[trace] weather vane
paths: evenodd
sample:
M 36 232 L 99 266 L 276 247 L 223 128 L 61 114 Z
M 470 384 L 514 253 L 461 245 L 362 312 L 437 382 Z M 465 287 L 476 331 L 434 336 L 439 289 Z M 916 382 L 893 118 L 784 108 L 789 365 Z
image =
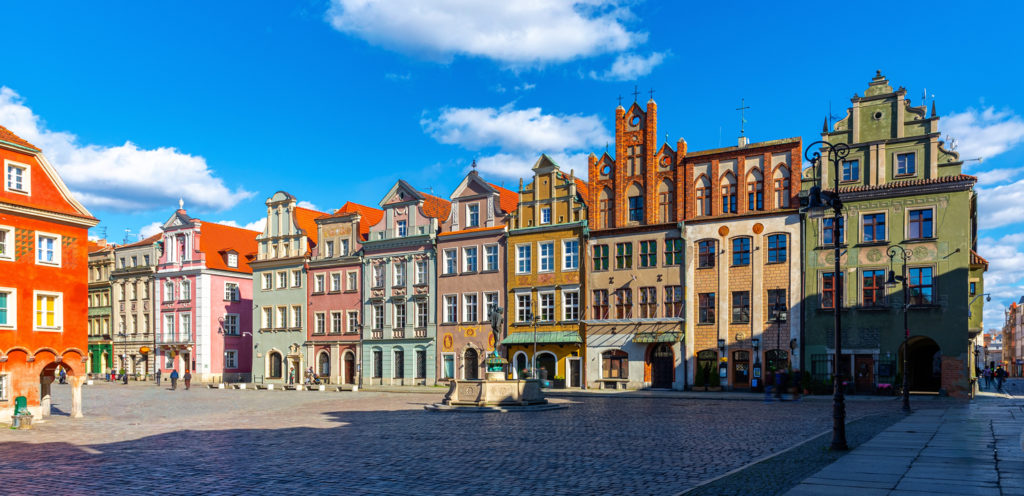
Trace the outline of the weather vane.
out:
M 741 135 L 745 134 L 744 133 L 744 125 L 747 121 L 744 116 L 744 112 L 746 109 L 750 109 L 750 107 L 745 105 L 745 102 L 743 98 L 741 98 L 741 107 L 737 108 L 736 110 L 740 111 L 741 116 Z

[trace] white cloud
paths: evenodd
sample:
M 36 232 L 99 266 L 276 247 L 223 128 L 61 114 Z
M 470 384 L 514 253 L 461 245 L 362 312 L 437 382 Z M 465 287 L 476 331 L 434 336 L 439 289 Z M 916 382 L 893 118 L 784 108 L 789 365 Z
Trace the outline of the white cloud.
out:
M 597 116 L 543 114 L 540 107 L 517 110 L 510 104 L 500 108 L 444 108 L 436 119 L 422 118 L 421 123 L 427 133 L 441 143 L 458 145 L 473 150 L 494 146 L 506 151 L 558 152 L 564 150 L 576 150 L 603 145 L 611 140 L 611 136 Z
M 666 57 L 666 53 L 662 52 L 654 52 L 644 58 L 644 56 L 631 53 L 624 53 L 618 55 L 610 68 L 606 70 L 603 74 L 599 74 L 595 71 L 591 71 L 589 75 L 594 79 L 613 81 L 619 81 L 632 80 L 649 75 L 655 67 L 661 64 Z
M 145 238 L 162 232 L 162 228 L 163 222 L 155 221 L 143 227 L 139 230 L 140 234 Z
M 1020 223 L 1024 218 L 1024 178 L 1011 183 L 988 188 L 977 188 L 979 207 L 979 224 L 984 229 L 990 229 L 1012 224 Z
M 535 88 L 537 84 L 528 83 L 524 83 L 520 85 L 517 85 L 513 88 L 517 91 L 527 91 Z
M 1017 168 L 1006 168 L 994 169 L 987 171 L 977 172 L 973 174 L 978 178 L 978 186 L 983 187 L 990 186 L 1007 181 L 1015 179 L 1023 173 L 1024 173 L 1024 167 L 1019 167 Z
M 987 160 L 1012 148 L 1024 140 L 1024 120 L 1009 110 L 997 111 L 991 106 L 980 111 L 970 108 L 963 112 L 952 114 L 941 119 L 939 123 L 940 132 L 957 140 L 957 151 L 962 159 L 983 158 Z
M 296 205 L 299 207 L 314 210 L 319 210 L 319 209 L 316 205 L 309 201 L 305 200 L 300 200 L 302 201 L 298 201 Z
M 265 216 L 257 220 L 243 225 L 233 220 L 224 220 L 218 221 L 215 223 L 234 227 L 239 227 L 245 229 L 261 232 L 263 231 L 266 224 L 267 219 Z
M 1011 303 L 1019 300 L 1024 293 L 1024 284 L 1020 284 L 1024 278 L 1024 233 L 1012 233 L 996 239 L 992 237 L 985 237 L 979 238 L 978 253 L 990 263 L 984 279 L 985 292 L 991 294 L 992 301 L 985 304 L 985 311 L 983 319 L 986 327 L 1001 327 L 1003 318 L 1003 308 Z
M 385 78 L 391 81 L 396 82 L 400 82 L 409 81 L 412 77 L 411 73 L 407 73 L 401 74 L 393 73 L 389 73 L 385 74 Z
M 478 168 L 484 177 L 492 176 L 498 178 L 503 178 L 513 180 L 505 182 L 505 188 L 515 190 L 518 185 L 518 179 L 522 178 L 528 182 L 532 176 L 531 169 L 540 156 L 539 154 L 512 153 L 498 153 L 493 155 L 482 157 L 477 159 Z M 559 153 L 548 154 L 565 173 L 574 172 L 577 177 L 585 180 L 587 176 L 587 161 L 588 153 Z
M 646 34 L 629 30 L 623 22 L 633 20 L 633 14 L 617 0 L 519 0 L 510 2 L 465 0 L 333 0 L 326 14 L 327 21 L 337 30 L 363 39 L 370 43 L 405 52 L 415 53 L 436 59 L 449 60 L 456 55 L 489 58 L 512 66 L 539 65 L 562 62 L 605 53 L 616 53 L 630 49 L 646 40 Z
M 187 204 L 216 209 L 226 209 L 251 196 L 250 192 L 238 187 L 233 191 L 224 184 L 224 180 L 216 176 L 203 157 L 183 153 L 172 147 L 144 149 L 129 141 L 119 146 L 105 146 L 79 143 L 76 134 L 48 130 L 42 119 L 31 110 L 18 93 L 8 87 L 0 87 L 0 124 L 41 149 L 79 201 L 91 208 L 119 211 L 147 210 L 174 205 L 179 197 L 185 198 Z

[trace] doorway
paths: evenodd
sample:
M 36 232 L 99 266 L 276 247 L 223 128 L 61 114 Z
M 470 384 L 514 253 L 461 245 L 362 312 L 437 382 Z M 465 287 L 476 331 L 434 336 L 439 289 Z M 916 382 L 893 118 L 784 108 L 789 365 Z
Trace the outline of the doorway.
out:
M 476 350 L 472 348 L 467 348 L 464 354 L 464 380 L 479 380 L 479 365 L 478 354 Z
M 326 352 L 319 353 L 318 374 L 321 378 L 326 378 L 330 376 L 330 355 Z
M 568 358 L 568 375 L 567 379 L 569 388 L 581 388 L 582 382 L 581 378 L 582 376 L 582 365 L 581 358 L 576 357 L 574 358 Z
M 733 352 L 733 382 L 732 386 L 735 388 L 749 388 L 750 372 L 750 352 L 743 350 Z
M 353 352 L 349 352 L 345 354 L 344 362 L 345 364 L 344 371 L 345 369 L 345 380 L 347 384 L 355 384 L 355 358 Z
M 941 353 L 940 348 L 936 342 L 928 337 L 917 336 L 911 338 L 908 343 L 909 349 L 909 367 L 908 382 L 910 391 L 917 391 L 938 392 L 941 386 Z M 902 367 L 902 351 L 900 357 Z
M 670 389 L 672 385 L 674 368 L 674 354 L 670 344 L 664 343 L 659 343 L 654 346 L 649 359 L 651 371 L 651 387 L 659 389 Z
M 857 393 L 870 393 L 874 392 L 875 379 L 874 378 L 874 358 L 870 355 L 855 355 L 854 373 L 855 375 L 855 388 Z
M 549 352 L 540 352 L 535 359 L 538 378 L 545 380 L 552 380 L 557 374 L 557 364 L 555 355 Z

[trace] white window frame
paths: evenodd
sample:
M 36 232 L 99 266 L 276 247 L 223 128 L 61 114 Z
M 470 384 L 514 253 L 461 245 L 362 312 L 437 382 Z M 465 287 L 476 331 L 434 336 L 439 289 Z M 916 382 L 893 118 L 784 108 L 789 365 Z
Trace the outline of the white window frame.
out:
M 447 294 L 443 296 L 444 307 L 444 324 L 454 324 L 458 323 L 459 299 L 457 294 Z M 452 315 L 452 310 L 454 307 L 455 315 Z
M 480 226 L 480 207 L 479 203 L 470 203 L 466 205 L 466 228 L 474 228 Z M 476 222 L 473 221 L 473 217 L 474 213 L 476 216 Z
M 222 327 L 225 335 L 240 335 L 240 315 L 235 313 L 228 313 L 224 315 L 224 321 Z
M 497 244 L 484 245 L 484 260 L 483 271 L 497 271 L 501 262 L 500 257 L 500 250 Z M 489 252 L 493 249 L 494 255 L 494 262 L 493 267 L 490 263 Z
M 262 274 L 262 290 L 272 290 L 274 281 L 274 274 L 271 272 L 266 272 Z
M 396 329 L 403 329 L 408 327 L 408 310 L 407 303 L 404 299 L 396 302 L 392 304 L 393 310 L 393 323 L 392 327 Z M 402 316 L 399 316 L 400 312 Z
M 35 248 L 34 252 L 36 264 L 55 267 L 61 267 L 62 236 L 60 235 L 46 232 L 37 231 L 35 238 Z M 53 240 L 53 261 L 44 261 L 40 260 L 40 238 L 49 238 Z
M 302 269 L 292 269 L 292 288 L 302 288 Z
M 415 304 L 416 308 L 416 322 L 415 324 L 416 328 L 426 328 L 429 324 L 429 306 L 426 300 L 422 299 L 418 299 Z M 422 315 L 422 319 L 423 325 L 420 325 Z
M 561 321 L 578 321 L 580 316 L 580 292 L 578 288 L 573 289 L 565 289 L 561 290 L 562 295 L 561 302 Z M 567 313 L 571 307 L 568 303 L 567 295 L 574 294 L 576 295 L 575 313 L 575 318 L 571 318 Z
M 419 285 L 421 284 L 425 284 L 428 276 L 429 271 L 428 267 L 427 262 L 423 260 L 416 261 L 416 275 L 415 284 Z
M 302 328 L 304 311 L 302 305 L 292 305 L 290 314 L 291 322 L 291 327 L 300 329 Z
M 33 294 L 33 317 L 33 331 L 50 332 L 62 332 L 63 326 L 63 293 L 59 292 L 34 290 Z M 38 296 L 51 296 L 56 298 L 54 305 L 54 326 L 41 326 L 37 325 L 37 316 L 39 311 L 38 304 Z
M 441 353 L 441 379 L 454 379 L 457 373 L 456 366 L 456 360 L 455 353 Z M 445 369 L 445 360 L 450 358 L 452 365 L 452 373 L 449 377 Z
M 386 321 L 384 311 L 384 303 L 376 303 L 371 306 L 372 309 L 373 325 L 372 329 L 377 330 L 383 330 L 384 326 L 386 325 Z
M 542 242 L 538 242 L 538 273 L 549 273 L 555 271 L 555 243 L 552 241 L 544 241 Z M 549 267 L 545 269 L 545 261 L 544 248 L 550 245 L 550 254 L 547 259 Z
M 330 272 L 330 281 L 329 292 L 341 292 L 341 280 L 342 272 Z
M 483 294 L 483 309 L 482 320 L 489 320 L 491 312 L 494 307 L 500 306 L 499 293 L 497 292 L 487 292 Z
M 162 332 L 166 339 L 172 336 L 174 336 L 177 325 L 176 320 L 176 313 L 167 313 L 162 315 L 164 316 Z
M 332 258 L 334 255 L 334 242 L 333 240 L 329 240 L 325 242 L 325 257 L 328 258 Z
M 562 240 L 562 270 L 578 270 L 579 266 L 579 240 L 575 239 L 568 239 L 566 240 Z M 571 251 L 567 248 L 570 243 L 575 243 L 575 250 Z M 572 261 L 572 266 L 568 263 Z
M 238 268 L 238 254 L 230 251 L 227 255 L 227 260 L 226 262 L 228 267 L 234 268 Z M 135 266 L 136 258 L 132 257 L 133 262 L 133 266 Z
M 224 296 L 226 301 L 240 301 L 240 288 L 238 283 L 226 281 L 224 283 Z M 229 294 L 229 288 L 233 288 L 231 289 Z
M 383 288 L 386 283 L 386 274 L 385 265 L 382 263 L 378 264 L 373 264 L 371 271 L 371 279 L 372 287 L 379 288 Z
M 314 284 L 313 293 L 322 293 L 326 291 L 325 280 L 325 273 L 318 273 L 314 275 Z
M 344 326 L 343 313 L 339 311 L 332 311 L 329 313 L 330 321 L 330 333 L 335 334 L 342 334 Z M 335 326 L 335 316 L 337 316 L 337 326 Z
M 531 273 L 532 267 L 532 244 L 528 243 L 516 244 L 516 274 L 527 274 Z M 525 250 L 525 256 L 523 256 L 523 251 Z M 524 263 L 525 265 L 525 271 L 524 268 Z
M 345 239 L 340 240 L 339 256 L 349 256 L 349 240 Z
M 277 289 L 283 289 L 288 287 L 288 271 L 279 271 L 276 273 L 277 279 Z
M 0 329 L 9 330 L 14 330 L 17 326 L 17 288 L 0 287 L 0 293 L 7 293 L 7 308 L 6 306 L 7 319 L 7 323 L 0 323 Z
M 359 312 L 355 310 L 348 310 L 346 313 L 346 320 L 345 324 L 346 328 L 344 332 L 353 333 L 358 332 L 359 320 Z
M 31 195 L 31 167 L 30 165 L 5 159 L 4 164 L 3 176 L 4 191 L 28 195 Z M 22 169 L 23 189 L 15 189 L 10 187 L 8 175 L 11 167 Z
M 463 248 L 463 272 L 478 272 L 480 267 L 480 251 L 478 246 L 467 246 Z M 476 266 L 470 269 L 469 263 L 471 258 L 470 255 L 470 250 L 473 251 L 472 259 Z
M 193 329 L 191 317 L 191 313 L 181 313 L 178 322 L 178 329 L 179 337 L 183 337 L 186 339 L 191 339 Z
M 238 351 L 234 349 L 225 349 L 224 369 L 238 369 Z
M 4 234 L 2 243 L 0 246 L 2 246 L 3 250 L 0 254 L 0 261 L 14 261 L 14 244 L 15 232 L 14 228 L 10 226 L 0 225 L 0 233 Z
M 271 329 L 274 327 L 273 322 L 275 315 L 274 316 L 275 311 L 273 307 L 268 306 L 263 308 L 262 323 L 262 329 Z
M 313 334 L 325 334 L 327 330 L 327 316 L 325 312 L 314 312 L 314 321 Z
M 180 291 L 179 297 L 179 301 L 191 301 L 191 285 L 190 280 L 184 279 L 178 287 Z
M 407 266 L 406 262 L 402 261 L 394 264 L 393 271 L 393 285 L 399 287 L 408 285 L 407 270 Z
M 516 323 L 530 323 L 529 316 L 532 315 L 532 296 L 529 291 L 515 292 L 516 318 Z M 528 311 L 528 315 L 523 315 L 524 310 Z M 525 297 L 526 306 L 522 305 L 523 301 Z
M 550 224 L 552 215 L 552 206 L 547 206 L 545 207 L 541 207 L 540 216 L 540 224 Z
M 276 309 L 276 313 L 275 328 L 287 328 L 288 324 L 288 314 L 289 314 L 287 306 L 277 306 Z
M 10 381 L 10 374 L 6 373 L 0 373 L 0 401 L 9 401 L 10 399 L 9 387 Z
M 453 248 L 454 249 L 446 249 L 443 251 L 444 267 L 444 274 L 455 274 L 458 270 L 458 250 Z
M 556 310 L 557 304 L 555 291 L 551 290 L 547 290 L 543 291 L 538 291 L 537 297 L 538 309 L 538 322 L 555 322 L 557 315 Z M 544 296 L 550 296 L 551 300 L 550 311 L 550 319 L 544 319 Z
M 358 291 L 358 274 L 355 270 L 345 271 L 345 291 Z
M 396 237 L 406 237 L 408 234 L 408 221 L 404 219 L 396 220 Z
M 894 150 L 892 156 L 893 169 L 892 170 L 894 178 L 899 177 L 908 177 L 917 174 L 917 170 L 919 163 L 917 159 L 917 150 L 907 151 L 898 151 Z M 900 155 L 909 155 L 913 157 L 914 167 L 913 172 L 902 174 L 898 172 L 899 168 L 898 160 Z
M 464 293 L 462 296 L 462 314 L 464 322 L 473 323 L 480 321 L 480 297 L 478 293 Z M 475 308 L 474 312 L 476 315 L 474 319 L 470 319 L 470 299 L 473 299 L 473 305 Z

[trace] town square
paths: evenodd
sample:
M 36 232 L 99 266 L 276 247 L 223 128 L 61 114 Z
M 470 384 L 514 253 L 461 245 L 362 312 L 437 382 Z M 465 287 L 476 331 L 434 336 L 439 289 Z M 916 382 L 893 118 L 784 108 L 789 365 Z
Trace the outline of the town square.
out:
M 470 0 L 311 0 L 292 3 L 217 4 L 7 5 L 8 38 L 24 40 L 0 71 L 0 490 L 13 494 L 272 494 L 1024 494 L 1024 103 L 1002 53 L 1021 45 L 1012 22 L 1022 6 L 956 12 L 928 3 L 905 6 L 913 19 L 873 6 L 810 5 L 790 11 L 759 3 L 730 6 L 637 0 L 554 0 L 499 3 Z M 805 28 L 810 26 L 855 26 L 850 35 Z M 46 37 L 27 21 L 46 18 Z M 870 26 L 885 31 L 851 43 Z

